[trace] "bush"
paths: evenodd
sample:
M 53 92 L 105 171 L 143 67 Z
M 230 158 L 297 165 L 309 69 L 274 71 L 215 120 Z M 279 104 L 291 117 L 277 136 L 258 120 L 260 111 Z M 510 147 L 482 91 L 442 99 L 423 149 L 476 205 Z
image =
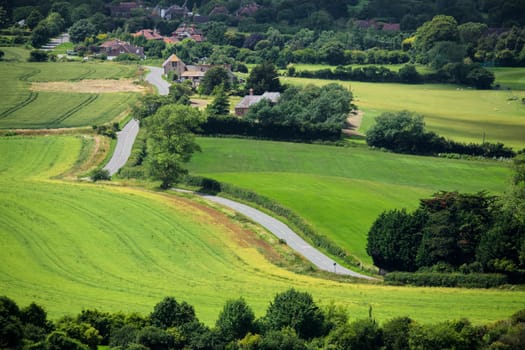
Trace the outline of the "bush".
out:
M 108 170 L 106 169 L 98 169 L 93 172 L 91 176 L 92 181 L 97 182 L 97 181 L 106 180 L 111 180 L 111 177 Z
M 502 274 L 483 274 L 479 273 L 471 274 L 449 273 L 431 273 L 433 272 L 423 273 L 393 272 L 385 275 L 384 280 L 386 284 L 395 285 L 431 286 L 442 287 L 453 287 L 476 288 L 492 288 L 507 284 L 507 277 Z
M 30 52 L 30 56 L 28 60 L 30 62 L 47 62 L 48 60 L 48 54 L 46 51 L 40 50 L 33 50 Z

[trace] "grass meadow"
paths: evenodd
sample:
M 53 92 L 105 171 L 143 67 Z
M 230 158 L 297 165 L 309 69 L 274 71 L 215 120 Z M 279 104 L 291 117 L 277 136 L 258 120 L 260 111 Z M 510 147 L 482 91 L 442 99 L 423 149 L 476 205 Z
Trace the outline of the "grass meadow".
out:
M 356 82 L 339 82 L 353 91 L 356 106 L 365 112 L 364 117 L 364 122 L 360 131 L 365 132 L 373 123 L 373 118 L 382 112 L 406 110 L 416 112 L 424 116 L 428 129 L 432 130 L 443 136 L 459 141 L 481 143 L 484 135 L 487 142 L 502 142 L 506 145 L 519 149 L 525 147 L 525 105 L 520 100 L 525 97 L 525 90 L 477 90 L 462 88 L 455 85 L 428 84 L 424 85 L 387 84 Z M 323 85 L 334 82 L 330 80 L 295 78 L 282 78 L 283 83 L 302 85 L 310 84 Z
M 406 315 L 425 323 L 467 317 L 477 324 L 507 317 L 524 306 L 525 291 L 390 287 L 375 285 L 337 282 L 293 273 L 269 263 L 261 252 L 272 250 L 238 223 L 196 201 L 171 194 L 152 192 L 144 189 L 105 184 L 92 184 L 52 180 L 75 164 L 84 144 L 81 137 L 64 136 L 30 137 L 0 137 L 0 243 L 2 254 L 0 269 L 0 295 L 8 295 L 24 306 L 33 301 L 44 306 L 53 319 L 65 314 L 75 314 L 84 308 L 96 308 L 103 311 L 135 311 L 146 314 L 165 296 L 170 295 L 193 304 L 200 319 L 211 326 L 227 299 L 243 296 L 259 316 L 263 314 L 274 294 L 291 287 L 310 292 L 322 306 L 332 302 L 348 308 L 351 319 L 366 317 L 372 305 L 376 319 L 382 322 L 395 316 Z
M 218 138 L 198 138 L 203 152 L 195 154 L 189 166 L 191 173 L 206 176 L 249 189 L 273 199 L 293 210 L 312 225 L 318 232 L 327 236 L 366 263 L 372 263 L 365 250 L 367 233 L 372 223 L 383 210 L 398 208 L 416 209 L 421 198 L 425 198 L 440 190 L 467 192 L 487 191 L 493 194 L 502 193 L 506 188 L 510 174 L 508 166 L 504 163 L 492 161 L 470 161 L 403 155 L 370 150 L 365 147 L 342 148 L 330 146 Z
M 121 65 L 109 62 L 105 63 L 22 63 L 0 62 L 0 83 L 3 88 L 0 91 L 0 129 L 19 128 L 47 128 L 87 126 L 109 122 L 126 110 L 136 98 L 136 93 L 78 93 L 63 91 L 54 92 L 34 91 L 30 89 L 31 82 L 78 81 L 85 79 L 114 79 L 135 77 L 137 65 Z

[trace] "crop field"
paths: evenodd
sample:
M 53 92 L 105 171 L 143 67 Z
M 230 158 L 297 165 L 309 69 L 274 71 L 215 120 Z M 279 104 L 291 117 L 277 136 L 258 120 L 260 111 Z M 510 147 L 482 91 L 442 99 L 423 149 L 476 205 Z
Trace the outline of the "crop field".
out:
M 318 232 L 327 236 L 366 263 L 372 263 L 365 250 L 367 233 L 372 223 L 383 210 L 398 208 L 416 209 L 420 198 L 425 198 L 440 190 L 467 192 L 487 191 L 493 194 L 501 193 L 507 187 L 510 171 L 505 163 L 490 161 L 466 161 L 404 155 L 369 150 L 365 147 L 343 148 L 328 146 L 232 139 L 198 138 L 203 152 L 195 154 L 189 166 L 193 174 L 206 176 L 251 190 L 271 198 L 293 210 L 312 225 Z
M 464 89 L 454 85 L 443 85 L 435 84 L 419 85 L 353 82 L 339 82 L 353 91 L 356 105 L 365 112 L 363 127 L 359 130 L 363 132 L 374 123 L 369 120 L 382 112 L 406 110 L 416 112 L 424 116 L 428 128 L 443 136 L 460 141 L 481 143 L 485 135 L 485 141 L 494 142 L 502 142 L 506 145 L 519 149 L 525 147 L 525 105 L 521 101 L 525 96 L 525 90 L 482 90 Z M 293 78 L 282 78 L 282 82 L 301 85 L 310 84 L 324 85 L 338 81 L 315 79 Z M 516 81 L 515 75 L 511 80 Z
M 136 99 L 136 94 L 130 93 L 77 93 L 70 91 L 59 91 L 55 92 L 37 91 L 31 89 L 31 82 L 68 81 L 78 81 L 82 79 L 113 79 L 133 77 L 136 71 L 136 66 L 118 65 L 114 63 L 42 63 L 38 64 L 20 63 L 0 63 L 0 83 L 4 87 L 0 91 L 0 128 L 4 129 L 13 128 L 48 128 L 84 126 L 109 122 L 125 110 Z
M 49 179 L 64 172 L 74 164 L 82 149 L 82 137 L 16 137 L 0 137 L 0 241 L 2 256 L 0 267 L 0 295 L 8 295 L 24 306 L 33 301 L 44 306 L 52 319 L 67 314 L 76 314 L 83 308 L 96 308 L 102 311 L 136 311 L 146 314 L 165 296 L 170 295 L 193 304 L 200 319 L 211 325 L 227 299 L 243 296 L 260 317 L 275 294 L 291 287 L 310 292 L 323 305 L 333 301 L 348 308 L 351 319 L 367 316 L 369 307 L 373 305 L 374 315 L 380 322 L 401 315 L 408 315 L 419 321 L 427 323 L 468 316 L 475 324 L 504 318 L 524 307 L 525 293 L 517 291 L 387 287 L 367 284 L 341 283 L 292 273 L 268 262 L 261 253 L 272 249 L 255 235 L 244 229 L 240 224 L 196 201 L 173 195 L 114 185 L 75 183 Z
M 507 88 L 515 90 L 525 90 L 525 68 L 502 67 L 489 68 L 495 74 L 496 78 L 495 83 L 500 85 L 503 89 Z

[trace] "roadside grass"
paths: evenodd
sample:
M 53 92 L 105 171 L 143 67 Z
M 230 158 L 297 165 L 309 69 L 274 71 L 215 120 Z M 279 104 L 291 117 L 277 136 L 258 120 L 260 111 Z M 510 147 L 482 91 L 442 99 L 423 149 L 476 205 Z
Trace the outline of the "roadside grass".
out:
M 94 94 L 67 92 L 30 91 L 30 82 L 57 81 L 77 81 L 83 79 L 115 79 L 135 76 L 137 67 L 117 64 L 112 62 L 104 63 L 18 63 L 17 64 L 2 62 L 0 66 L 0 83 L 4 88 L 0 89 L 0 128 L 4 129 L 17 128 L 50 128 L 88 126 L 95 124 L 102 124 L 110 121 L 127 109 L 136 99 L 137 93 L 107 93 Z
M 212 326 L 226 300 L 243 296 L 258 316 L 262 315 L 275 294 L 291 287 L 308 292 L 323 306 L 333 302 L 348 308 L 351 319 L 367 317 L 369 308 L 373 307 L 374 316 L 380 323 L 396 316 L 409 316 L 423 324 L 466 317 L 477 324 L 505 318 L 523 307 L 524 291 L 393 287 L 367 284 L 343 283 L 295 274 L 269 263 L 261 253 L 272 249 L 243 227 L 197 201 L 171 194 L 152 192 L 145 189 L 106 184 L 75 183 L 48 179 L 68 170 L 83 151 L 81 138 L 68 136 L 28 137 L 0 137 L 0 243 L 3 254 L 0 266 L 0 295 L 8 295 L 23 306 L 33 301 L 43 306 L 53 320 L 65 314 L 75 314 L 86 308 L 112 312 L 121 311 L 148 314 L 163 297 L 170 295 L 194 305 L 199 319 Z
M 402 155 L 370 150 L 363 146 L 344 148 L 330 146 L 220 138 L 198 138 L 203 152 L 195 154 L 189 165 L 192 174 L 206 176 L 251 190 L 275 200 L 294 211 L 313 226 L 318 233 L 325 235 L 367 264 L 372 262 L 366 251 L 366 237 L 372 223 L 383 210 L 398 208 L 416 209 L 421 199 L 441 190 L 467 192 L 487 191 L 492 194 L 502 193 L 506 188 L 510 171 L 505 163 L 490 161 L 472 161 Z
M 337 82 L 347 87 L 353 92 L 356 106 L 365 111 L 371 111 L 376 115 L 386 111 L 409 110 L 423 115 L 429 129 L 443 136 L 459 141 L 481 143 L 484 137 L 487 142 L 501 142 L 516 149 L 525 148 L 525 105 L 520 100 L 525 97 L 525 90 L 476 90 L 464 88 L 454 85 L 432 84 L 419 85 L 353 82 L 346 82 L 317 79 L 291 78 L 282 78 L 282 82 L 297 85 L 313 84 L 322 86 L 330 83 Z M 366 132 L 366 128 L 374 124 L 369 121 L 365 121 L 365 128 L 361 127 L 360 132 Z M 370 117 L 365 113 L 364 120 Z

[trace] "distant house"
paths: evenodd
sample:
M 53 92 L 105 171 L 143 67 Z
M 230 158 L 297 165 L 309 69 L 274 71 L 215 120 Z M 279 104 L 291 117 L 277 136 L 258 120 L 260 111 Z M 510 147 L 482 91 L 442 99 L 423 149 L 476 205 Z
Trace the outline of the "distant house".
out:
M 253 105 L 259 102 L 264 99 L 270 100 L 269 101 L 274 104 L 277 103 L 280 97 L 280 92 L 266 92 L 261 95 L 253 95 L 253 89 L 250 89 L 250 94 L 245 96 L 235 107 L 235 114 L 238 116 L 244 116 L 249 110 Z
M 125 54 L 125 53 L 137 55 L 142 59 L 146 58 L 145 57 L 143 48 L 132 45 L 130 43 L 116 39 L 105 42 L 106 43 L 100 44 L 101 52 L 106 53 L 108 60 L 112 60 L 121 54 Z
M 224 6 L 215 6 L 208 15 L 211 17 L 221 15 L 229 15 L 229 13 L 228 9 Z
M 139 8 L 141 6 L 136 2 L 120 2 L 120 3 L 116 5 L 112 5 L 108 6 L 110 11 L 111 17 L 130 17 L 133 9 Z
M 183 81 L 186 80 L 190 80 L 193 86 L 195 87 L 199 85 L 207 71 L 212 68 L 217 66 L 221 66 L 226 69 L 230 76 L 232 80 L 235 78 L 231 70 L 231 65 L 226 64 L 224 65 L 211 65 L 207 64 L 187 65 L 174 54 L 172 54 L 163 64 L 164 74 L 168 75 L 169 73 L 173 71 L 177 77 L 179 79 Z
M 163 36 L 159 34 L 156 30 L 148 29 L 143 29 L 131 35 L 134 37 L 144 36 L 146 40 L 163 40 L 164 38 Z
M 241 7 L 240 9 L 236 11 L 235 15 L 239 17 L 249 17 L 254 15 L 262 6 L 257 4 L 254 2 L 251 3 Z
M 179 40 L 183 40 L 187 38 L 191 38 L 197 42 L 202 42 L 205 40 L 204 36 L 202 32 L 196 28 L 194 24 L 190 25 L 183 23 L 172 33 L 172 37 L 176 38 Z
M 193 23 L 200 24 L 206 23 L 209 22 L 210 19 L 209 16 L 205 16 L 198 14 L 194 14 L 193 17 Z
M 385 31 L 393 31 L 397 32 L 400 31 L 400 23 L 383 23 L 382 26 L 382 30 Z
M 367 29 L 373 29 L 387 31 L 400 31 L 400 24 L 398 23 L 390 23 L 378 22 L 372 19 L 370 20 L 358 20 L 354 21 L 354 25 L 358 28 L 366 30 Z

